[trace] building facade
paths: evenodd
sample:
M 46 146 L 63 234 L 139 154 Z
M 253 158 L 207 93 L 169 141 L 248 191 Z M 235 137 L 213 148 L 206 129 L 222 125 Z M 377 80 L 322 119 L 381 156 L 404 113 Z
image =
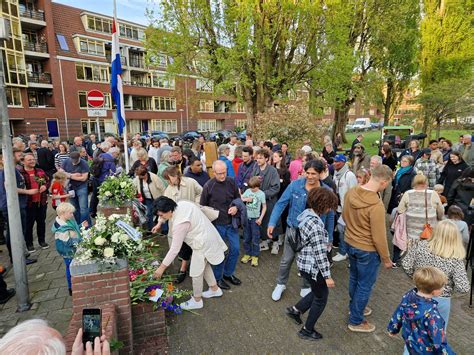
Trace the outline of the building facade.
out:
M 1 48 L 5 61 L 5 71 L 7 99 L 13 135 L 34 133 L 53 138 L 70 139 L 79 134 L 117 132 L 117 128 L 113 115 L 114 108 L 110 93 L 110 74 L 112 17 L 56 3 L 49 0 L 3 0 L 0 15 L 10 21 L 12 38 Z M 125 111 L 128 129 L 131 134 L 153 130 L 164 131 L 172 135 L 188 130 L 211 131 L 245 126 L 246 120 L 244 108 L 235 98 L 215 95 L 212 83 L 200 78 L 180 76 L 172 77 L 165 72 L 170 60 L 165 54 L 147 61 L 144 46 L 145 26 L 119 19 L 120 40 L 123 74 Z M 106 117 L 88 117 L 87 92 L 91 90 L 100 90 L 105 96 Z

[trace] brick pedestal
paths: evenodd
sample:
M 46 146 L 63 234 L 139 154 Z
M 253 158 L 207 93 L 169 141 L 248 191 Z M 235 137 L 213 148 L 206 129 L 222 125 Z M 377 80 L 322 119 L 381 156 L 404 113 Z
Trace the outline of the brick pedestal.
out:
M 94 308 L 104 304 L 114 304 L 116 311 L 118 340 L 123 341 L 124 347 L 120 350 L 120 354 L 133 354 L 132 318 L 130 294 L 128 270 L 127 262 L 123 260 L 119 260 L 117 264 L 108 268 L 100 264 L 77 265 L 74 261 L 71 265 L 73 308 L 73 320 L 82 314 L 83 308 Z
M 106 218 L 113 214 L 124 215 L 130 215 L 132 210 L 130 206 L 126 205 L 126 206 L 117 207 L 107 206 L 100 206 L 99 204 L 98 208 L 98 212 L 103 214 Z
M 144 354 L 164 354 L 168 352 L 168 341 L 166 333 L 165 312 L 162 307 L 155 310 L 153 310 L 153 304 L 149 303 L 132 304 L 132 313 L 133 335 L 134 345 L 133 349 L 135 354 L 139 355 Z

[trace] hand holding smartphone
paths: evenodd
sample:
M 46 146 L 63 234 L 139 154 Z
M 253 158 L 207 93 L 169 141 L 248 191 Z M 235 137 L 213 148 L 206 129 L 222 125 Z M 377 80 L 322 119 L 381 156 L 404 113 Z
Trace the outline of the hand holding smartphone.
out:
M 84 350 L 86 349 L 86 343 L 89 341 L 94 348 L 94 340 L 96 337 L 99 338 L 101 337 L 101 327 L 102 329 L 101 322 L 102 322 L 101 315 L 101 309 L 97 308 L 87 308 L 83 309 L 82 322 L 82 326 L 83 332 L 82 339 Z

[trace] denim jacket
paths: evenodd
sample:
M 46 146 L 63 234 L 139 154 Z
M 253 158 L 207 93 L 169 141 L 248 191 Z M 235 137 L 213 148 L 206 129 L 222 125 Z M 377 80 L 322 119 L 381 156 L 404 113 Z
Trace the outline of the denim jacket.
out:
M 270 217 L 269 226 L 276 226 L 278 221 L 286 207 L 289 206 L 289 210 L 287 220 L 287 225 L 293 228 L 297 228 L 299 223 L 298 222 L 297 217 L 306 209 L 307 197 L 308 192 L 305 187 L 306 182 L 306 178 L 302 178 L 294 181 L 289 185 L 274 207 Z M 319 216 L 324 224 L 327 231 L 328 232 L 329 242 L 332 242 L 333 238 L 335 211 L 330 211 L 329 213 Z M 321 187 L 322 187 L 332 190 L 332 189 L 321 181 Z

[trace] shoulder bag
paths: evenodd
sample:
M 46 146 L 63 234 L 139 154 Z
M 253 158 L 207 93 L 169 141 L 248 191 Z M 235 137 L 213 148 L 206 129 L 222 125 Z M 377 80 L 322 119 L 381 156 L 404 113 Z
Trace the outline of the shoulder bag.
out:
M 428 206 L 427 195 L 427 191 L 425 188 L 425 223 L 423 227 L 423 230 L 420 235 L 420 239 L 430 239 L 433 231 L 431 226 L 428 221 Z

